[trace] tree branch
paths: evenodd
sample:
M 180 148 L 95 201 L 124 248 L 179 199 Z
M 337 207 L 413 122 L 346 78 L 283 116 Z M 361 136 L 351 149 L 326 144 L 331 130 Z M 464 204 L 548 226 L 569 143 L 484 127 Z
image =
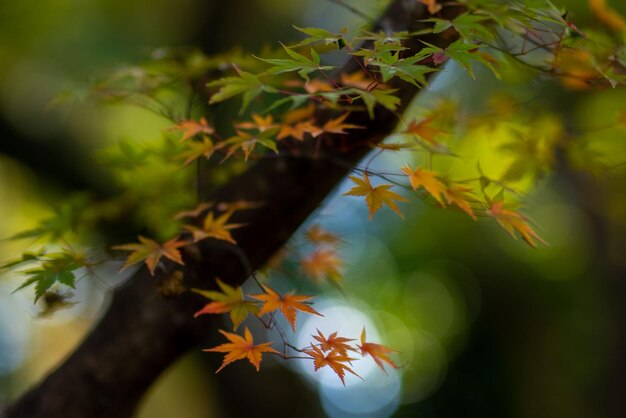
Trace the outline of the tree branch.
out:
M 155 280 L 143 268 L 126 285 L 114 293 L 110 307 L 103 318 L 72 355 L 42 382 L 5 411 L 6 418 L 27 417 L 131 417 L 142 396 L 159 374 L 190 349 L 198 346 L 216 325 L 215 319 L 193 319 L 193 314 L 203 303 L 199 296 L 189 293 L 170 299 L 156 296 Z M 333 149 L 326 150 L 330 158 L 311 159 L 292 156 L 259 160 L 247 171 L 210 195 L 212 201 L 230 201 L 242 199 L 265 202 L 261 208 L 240 212 L 237 222 L 245 222 L 247 226 L 236 231 L 237 246 L 207 239 L 198 245 L 199 251 L 185 253 L 185 284 L 206 287 L 218 276 L 233 284 L 240 284 L 274 254 L 370 149 L 370 145 L 382 141 L 397 124 L 397 115 L 379 106 L 374 119 L 370 120 L 366 112 L 353 113 L 347 122 L 362 125 L 367 129 L 356 130 L 348 136 L 348 141 L 354 145 L 348 153 L 340 153 Z M 413 0 L 394 0 L 376 24 L 376 30 L 415 30 L 418 20 L 428 17 L 424 6 Z M 452 30 L 423 39 L 444 47 L 456 38 Z M 418 89 L 402 84 L 400 93 L 404 109 Z M 160 274 L 165 277 L 178 267 L 168 264 Z M 447 14 L 459 13 L 459 8 L 448 8 Z M 352 61 L 343 70 L 352 72 Z M 329 138 L 331 143 L 338 143 L 339 137 Z

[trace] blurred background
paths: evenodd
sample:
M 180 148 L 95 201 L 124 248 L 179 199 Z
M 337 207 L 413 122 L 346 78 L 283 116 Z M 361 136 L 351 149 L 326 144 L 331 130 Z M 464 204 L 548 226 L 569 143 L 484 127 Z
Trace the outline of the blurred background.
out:
M 235 364 L 215 376 L 221 357 L 200 352 L 190 354 L 161 377 L 147 396 L 137 414 L 140 418 L 253 416 L 344 417 L 617 417 L 626 406 L 626 303 L 626 173 L 620 163 L 626 161 L 625 127 L 615 123 L 618 112 L 626 110 L 626 92 L 619 90 L 588 91 L 554 81 L 522 77 L 506 86 L 481 70 L 475 82 L 450 65 L 411 108 L 412 116 L 453 103 L 456 113 L 496 109 L 495 123 L 533 111 L 530 135 L 540 136 L 552 129 L 562 129 L 579 142 L 585 159 L 594 154 L 594 164 L 576 165 L 571 157 L 551 162 L 548 175 L 536 161 L 514 180 L 529 193 L 525 210 L 549 245 L 535 249 L 512 239 L 493 222 L 474 222 L 459 212 L 445 211 L 416 200 L 404 206 L 405 222 L 383 209 L 371 223 L 364 204 L 340 195 L 350 187 L 344 183 L 312 217 L 305 227 L 316 224 L 341 235 L 347 297 L 328 287 L 302 286 L 317 295 L 316 307 L 326 318 L 301 318 L 296 341 L 304 341 L 315 328 L 357 338 L 364 324 L 371 339 L 399 349 L 402 368 L 385 375 L 366 359 L 355 368 L 366 380 L 349 379 L 345 388 L 333 374 L 313 373 L 309 363 L 266 360 L 259 375 L 248 364 Z M 141 144 L 156 140 L 172 122 L 142 109 L 125 105 L 106 106 L 89 103 L 61 110 L 47 106 L 61 90 L 77 90 L 110 69 L 146 59 L 156 48 L 191 44 L 210 54 L 238 47 L 252 52 L 281 40 L 298 39 L 291 25 L 324 27 L 332 30 L 363 23 L 363 18 L 334 1 L 253 0 L 208 1 L 194 0 L 22 0 L 0 2 L 0 238 L 34 226 L 51 214 L 50 206 L 63 201 L 72 192 L 108 190 L 106 174 L 93 157 L 99 150 L 125 139 Z M 16 398 L 66 356 L 104 310 L 112 281 L 81 281 L 76 290 L 76 304 L 49 317 L 40 317 L 28 291 L 13 293 L 21 278 L 5 274 L 0 280 L 0 406 Z M 504 144 L 511 139 L 500 125 L 466 134 L 460 146 L 467 161 L 448 167 L 456 177 L 473 176 L 477 159 L 488 174 L 498 178 L 513 164 Z M 594 23 L 585 0 L 562 0 L 579 28 Z M 30 243 L 4 240 L 0 242 L 0 262 L 18 257 Z M 373 17 L 384 7 L 384 1 L 344 1 Z M 381 171 L 410 162 L 403 158 L 377 158 L 372 167 Z M 506 113 L 504 97 L 524 104 Z M 626 3 L 612 1 L 613 8 L 626 14 Z M 273 279 L 309 280 L 277 274 Z M 537 187 L 530 187 L 530 179 L 540 177 Z

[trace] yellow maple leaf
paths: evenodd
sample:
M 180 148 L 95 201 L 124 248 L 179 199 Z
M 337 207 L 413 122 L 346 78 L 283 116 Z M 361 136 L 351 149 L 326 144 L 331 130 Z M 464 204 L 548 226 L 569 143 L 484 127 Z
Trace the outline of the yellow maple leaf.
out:
M 202 141 L 193 141 L 187 142 L 187 149 L 178 154 L 175 158 L 180 159 L 185 159 L 183 165 L 185 166 L 189 164 L 199 158 L 204 156 L 207 159 L 209 159 L 217 148 L 209 137 L 204 136 Z
M 390 184 L 385 184 L 374 187 L 372 186 L 367 174 L 364 174 L 362 179 L 355 176 L 348 177 L 357 185 L 343 195 L 360 196 L 365 196 L 365 200 L 370 214 L 370 220 L 372 219 L 374 214 L 384 205 L 386 205 L 395 212 L 403 219 L 405 218 L 397 206 L 396 201 L 401 202 L 407 202 L 408 200 L 402 196 L 389 190 L 393 186 Z
M 218 277 L 216 281 L 221 291 L 214 291 L 194 288 L 192 291 L 205 297 L 212 300 L 201 309 L 194 314 L 194 318 L 205 314 L 218 314 L 229 313 L 233 325 L 233 329 L 237 329 L 239 325 L 243 322 L 249 313 L 258 314 L 260 309 L 252 302 L 244 300 L 243 295 L 242 287 L 233 287 L 223 282 Z
M 446 185 L 439 180 L 437 175 L 435 172 L 419 168 L 413 169 L 408 164 L 401 170 L 406 174 L 413 189 L 416 190 L 422 187 L 429 193 L 443 206 L 446 206 L 440 195 L 446 191 Z
M 447 187 L 443 192 L 443 194 L 448 204 L 455 205 L 461 209 L 471 217 L 475 220 L 478 220 L 472 209 L 468 201 L 469 197 L 468 194 L 472 189 L 456 184 L 454 184 Z
M 230 210 L 215 219 L 214 211 L 210 211 L 205 218 L 202 228 L 200 228 L 194 225 L 183 225 L 183 228 L 192 233 L 195 242 L 197 242 L 208 238 L 212 238 L 229 242 L 236 245 L 236 242 L 231 235 L 230 230 L 243 226 L 242 224 L 229 224 L 228 221 L 234 210 Z

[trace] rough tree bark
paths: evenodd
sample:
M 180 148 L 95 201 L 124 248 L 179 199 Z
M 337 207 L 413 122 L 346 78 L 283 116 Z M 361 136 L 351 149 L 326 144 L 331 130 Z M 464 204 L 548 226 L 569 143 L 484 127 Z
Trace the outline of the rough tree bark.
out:
M 29 417 L 131 417 L 144 394 L 157 377 L 185 352 L 198 346 L 217 324 L 211 319 L 193 319 L 193 314 L 202 303 L 198 296 L 188 293 L 167 299 L 155 295 L 155 279 L 142 268 L 126 285 L 114 292 L 111 304 L 104 316 L 76 350 L 51 374 L 2 413 L 6 418 Z M 213 277 L 218 276 L 233 284 L 240 284 L 273 255 L 369 150 L 388 135 L 397 124 L 397 115 L 382 108 L 377 108 L 375 118 L 370 120 L 366 112 L 353 113 L 347 122 L 365 126 L 366 129 L 355 130 L 346 138 L 329 138 L 329 143 L 349 145 L 349 151 L 328 147 L 316 158 L 289 155 L 258 160 L 251 168 L 216 191 L 210 198 L 214 201 L 230 201 L 242 199 L 265 203 L 260 208 L 243 212 L 234 221 L 246 223 L 246 227 L 236 231 L 237 246 L 218 242 L 203 242 L 198 252 L 185 252 L 185 285 L 207 287 Z M 418 20 L 428 17 L 424 6 L 413 0 L 394 0 L 376 23 L 376 30 L 392 31 L 413 30 L 419 27 Z M 444 47 L 455 39 L 455 33 L 448 31 L 422 39 Z M 404 83 L 400 88 L 403 110 L 418 90 Z M 168 264 L 160 274 L 163 278 L 179 267 Z M 356 64 L 350 63 L 342 70 L 351 72 Z M 459 12 L 458 8 L 447 8 L 451 16 Z M 420 47 L 416 43 L 413 52 Z

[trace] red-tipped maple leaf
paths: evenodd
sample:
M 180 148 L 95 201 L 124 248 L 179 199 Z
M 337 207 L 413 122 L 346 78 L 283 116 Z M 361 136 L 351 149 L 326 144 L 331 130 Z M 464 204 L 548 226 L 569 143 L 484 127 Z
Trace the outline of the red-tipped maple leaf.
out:
M 515 211 L 508 209 L 504 209 L 504 201 L 494 201 L 491 206 L 486 212 L 489 215 L 495 218 L 502 228 L 506 230 L 514 239 L 516 239 L 515 230 L 519 233 L 524 241 L 525 241 L 531 246 L 536 248 L 536 241 L 548 245 L 533 229 L 528 223 L 528 219 L 523 215 Z
M 205 314 L 218 314 L 229 313 L 235 331 L 242 322 L 243 322 L 249 313 L 258 314 L 260 309 L 252 302 L 245 301 L 243 297 L 242 287 L 233 287 L 223 282 L 219 278 L 215 280 L 222 292 L 199 289 L 192 289 L 192 291 L 214 301 L 207 304 L 201 309 L 194 314 L 194 318 Z
M 342 264 L 341 260 L 337 255 L 335 251 L 331 249 L 319 249 L 312 252 L 308 257 L 301 260 L 300 264 L 303 271 L 314 280 L 326 278 L 338 283 L 341 279 L 341 274 L 339 270 Z
M 271 353 L 279 354 L 276 350 L 271 347 L 272 342 L 254 345 L 252 334 L 246 326 L 244 333 L 245 338 L 233 333 L 229 333 L 222 330 L 219 330 L 230 342 L 208 349 L 202 350 L 209 352 L 221 352 L 226 353 L 222 364 L 216 372 L 217 373 L 230 363 L 247 358 L 254 367 L 259 371 L 262 358 L 262 353 L 266 352 Z
M 208 124 L 207 120 L 203 116 L 199 121 L 189 120 L 184 120 L 169 128 L 166 130 L 172 131 L 176 130 L 185 132 L 180 141 L 185 141 L 190 138 L 196 135 L 201 133 L 209 135 L 214 133 L 214 128 Z
M 132 252 L 127 258 L 124 264 L 120 270 L 121 271 L 138 262 L 144 261 L 148 267 L 151 275 L 154 275 L 154 271 L 158 263 L 163 256 L 179 264 L 184 265 L 181 254 L 178 248 L 188 245 L 188 241 L 179 241 L 177 237 L 162 244 L 139 235 L 139 243 L 133 243 L 115 246 L 112 249 Z
M 354 339 L 350 339 L 343 337 L 338 337 L 336 332 L 331 333 L 328 337 L 325 337 L 323 333 L 317 328 L 318 335 L 312 335 L 314 339 L 320 343 L 319 346 L 322 351 L 329 351 L 333 350 L 341 354 L 347 355 L 347 351 L 355 351 L 353 347 L 349 343 L 350 341 L 354 341 Z
M 348 177 L 357 185 L 343 195 L 361 196 L 365 196 L 365 201 L 369 210 L 370 220 L 372 219 L 374 214 L 385 204 L 403 219 L 405 218 L 397 206 L 396 201 L 403 202 L 407 202 L 408 200 L 400 195 L 389 190 L 393 186 L 390 184 L 385 184 L 374 187 L 372 186 L 367 174 L 364 174 L 362 179 L 354 176 Z
M 399 368 L 389 356 L 389 354 L 397 351 L 382 345 L 381 344 L 366 342 L 366 332 L 364 327 L 360 339 L 362 343 L 358 346 L 363 356 L 370 355 L 379 367 L 386 373 L 383 362 L 387 363 L 394 368 Z
M 347 355 L 334 350 L 332 350 L 327 353 L 321 350 L 318 346 L 312 345 L 310 349 L 304 350 L 314 361 L 314 370 L 316 371 L 323 367 L 328 366 L 338 375 L 345 387 L 345 372 L 347 371 L 360 378 L 360 376 L 344 363 L 350 363 L 351 361 L 356 359 L 348 357 Z
M 268 286 L 264 285 L 262 286 L 266 293 L 254 295 L 250 295 L 251 297 L 264 302 L 258 315 L 262 315 L 279 310 L 280 310 L 291 326 L 295 333 L 296 328 L 297 310 L 321 316 L 322 315 L 305 302 L 312 298 L 311 296 L 295 295 L 292 293 L 281 295 L 277 292 Z
M 441 194 L 445 192 L 447 186 L 439 180 L 437 175 L 435 172 L 418 168 L 417 167 L 414 171 L 408 164 L 401 170 L 406 174 L 413 189 L 416 190 L 422 187 L 429 193 L 443 206 L 446 206 L 442 199 Z

